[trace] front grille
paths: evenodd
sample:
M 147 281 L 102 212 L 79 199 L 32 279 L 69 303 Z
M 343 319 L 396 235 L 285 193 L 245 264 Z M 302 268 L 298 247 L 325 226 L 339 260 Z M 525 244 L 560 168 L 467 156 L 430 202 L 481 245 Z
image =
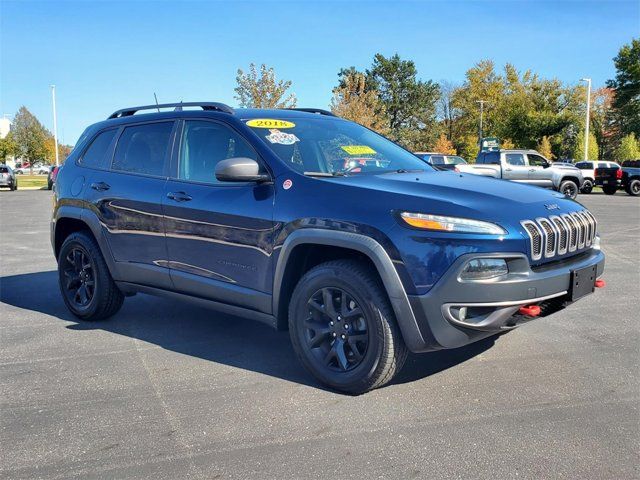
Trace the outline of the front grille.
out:
M 530 240 L 531 256 L 534 261 L 540 260 L 544 255 L 545 259 L 583 249 L 591 245 L 595 238 L 597 230 L 597 223 L 593 215 L 586 210 L 558 216 L 542 217 L 531 220 L 522 220 L 521 223 L 528 235 Z

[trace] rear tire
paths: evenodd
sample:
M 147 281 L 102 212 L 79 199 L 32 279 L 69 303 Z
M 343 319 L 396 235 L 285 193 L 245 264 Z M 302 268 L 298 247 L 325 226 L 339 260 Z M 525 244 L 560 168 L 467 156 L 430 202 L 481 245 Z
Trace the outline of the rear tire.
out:
M 575 199 L 578 195 L 579 189 L 578 185 L 574 182 L 570 180 L 564 180 L 560 185 L 558 191 L 562 193 L 571 199 Z
M 592 192 L 593 188 L 593 181 L 589 179 L 585 179 L 583 185 L 580 190 L 581 193 L 585 194 L 589 194 Z
M 318 265 L 309 271 L 301 278 L 292 295 L 289 307 L 289 325 L 291 341 L 298 357 L 307 370 L 321 382 L 334 389 L 352 394 L 360 394 L 387 384 L 402 367 L 406 359 L 407 351 L 386 293 L 378 278 L 377 273 L 364 263 L 351 260 L 337 260 Z
M 617 187 L 615 186 L 603 186 L 602 188 L 604 193 L 607 195 L 613 195 L 616 193 L 617 189 Z
M 639 196 L 640 194 L 640 179 L 633 179 L 625 189 L 628 194 L 632 196 Z
M 115 314 L 122 306 L 124 296 L 114 283 L 97 243 L 92 236 L 84 232 L 76 232 L 67 237 L 61 247 L 58 259 L 59 287 L 67 308 L 80 319 L 93 321 L 107 318 Z

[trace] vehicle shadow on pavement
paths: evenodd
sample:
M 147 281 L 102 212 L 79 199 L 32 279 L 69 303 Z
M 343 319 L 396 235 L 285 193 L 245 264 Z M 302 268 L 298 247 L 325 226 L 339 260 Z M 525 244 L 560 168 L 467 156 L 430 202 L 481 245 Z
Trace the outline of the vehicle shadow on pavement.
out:
M 165 349 L 211 361 L 280 378 L 320 389 L 325 389 L 306 372 L 295 357 L 287 332 L 277 332 L 268 326 L 251 320 L 231 316 L 183 303 L 141 294 L 126 299 L 122 309 L 113 317 L 105 321 L 91 322 L 80 321 L 67 310 L 59 293 L 56 270 L 0 277 L 0 302 L 20 308 L 38 312 L 72 323 L 66 327 L 72 330 L 102 330 L 153 344 Z M 411 354 L 402 370 L 393 383 L 398 384 L 419 380 L 459 364 L 485 351 L 495 343 L 495 336 L 462 348 L 423 354 Z

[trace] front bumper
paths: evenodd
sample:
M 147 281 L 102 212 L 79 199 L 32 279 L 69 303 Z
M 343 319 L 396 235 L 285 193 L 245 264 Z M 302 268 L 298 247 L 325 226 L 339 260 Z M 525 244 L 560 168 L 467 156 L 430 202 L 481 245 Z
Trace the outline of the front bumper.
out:
M 518 314 L 520 307 L 533 304 L 541 306 L 541 316 L 546 316 L 571 304 L 572 272 L 595 265 L 596 277 L 602 276 L 605 258 L 599 247 L 592 249 L 572 257 L 531 269 L 527 257 L 520 253 L 497 253 L 493 254 L 479 253 L 467 254 L 459 257 L 433 288 L 425 295 L 408 296 L 423 341 L 421 345 L 408 341 L 411 350 L 417 352 L 459 347 L 511 328 L 533 318 Z M 496 279 L 480 281 L 467 281 L 460 279 L 461 272 L 471 259 L 490 257 L 506 259 L 509 266 L 509 274 Z

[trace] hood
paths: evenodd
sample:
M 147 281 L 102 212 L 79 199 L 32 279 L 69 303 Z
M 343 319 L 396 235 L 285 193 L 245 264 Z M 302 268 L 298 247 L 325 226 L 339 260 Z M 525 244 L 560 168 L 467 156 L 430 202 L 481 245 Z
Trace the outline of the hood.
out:
M 479 219 L 492 219 L 508 217 L 530 218 L 532 216 L 545 216 L 550 214 L 549 209 L 555 209 L 559 214 L 580 209 L 581 206 L 561 193 L 534 186 L 471 174 L 436 171 L 428 172 L 353 176 L 329 180 L 365 189 L 376 190 L 375 198 L 382 200 L 393 209 L 411 210 L 446 215 L 456 215 Z M 361 193 L 366 198 L 367 193 Z

